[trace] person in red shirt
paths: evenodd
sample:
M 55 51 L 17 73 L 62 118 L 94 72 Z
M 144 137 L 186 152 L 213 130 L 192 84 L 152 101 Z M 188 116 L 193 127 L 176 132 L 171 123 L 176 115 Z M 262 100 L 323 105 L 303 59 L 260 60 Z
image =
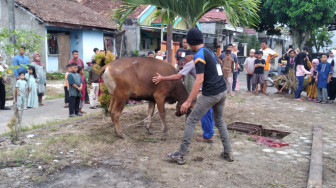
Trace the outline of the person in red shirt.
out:
M 72 56 L 73 58 L 69 60 L 68 64 L 76 63 L 76 64 L 84 69 L 84 64 L 82 60 L 82 59 L 79 58 L 79 54 L 77 50 L 73 50 L 72 52 Z

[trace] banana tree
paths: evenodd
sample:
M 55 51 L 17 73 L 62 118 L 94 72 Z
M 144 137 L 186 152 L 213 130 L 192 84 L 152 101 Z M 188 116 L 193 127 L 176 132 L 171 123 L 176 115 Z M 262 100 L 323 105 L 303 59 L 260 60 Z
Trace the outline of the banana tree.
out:
M 258 8 L 261 0 L 116 0 L 120 7 L 113 10 L 113 17 L 120 26 L 119 30 L 120 29 L 128 16 L 138 7 L 142 5 L 150 5 L 162 8 L 166 13 L 165 15 L 176 15 L 183 19 L 186 23 L 188 28 L 195 27 L 199 19 L 205 14 L 215 8 L 221 7 L 225 9 L 226 15 L 231 23 L 234 27 L 239 26 L 247 27 L 251 26 L 255 26 L 259 23 Z M 169 38 L 172 34 L 167 34 L 167 38 Z M 174 18 L 170 16 L 168 21 Z M 168 39 L 167 44 L 171 43 Z M 168 26 L 168 32 L 171 32 L 169 28 Z M 171 26 L 170 22 L 166 23 Z

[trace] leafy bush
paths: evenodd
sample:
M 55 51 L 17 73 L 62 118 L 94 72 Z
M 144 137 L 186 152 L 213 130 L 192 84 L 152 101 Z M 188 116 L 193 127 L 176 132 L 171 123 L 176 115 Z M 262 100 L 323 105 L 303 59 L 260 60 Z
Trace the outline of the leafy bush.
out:
M 56 72 L 57 73 L 47 73 L 47 80 L 64 80 L 65 78 L 65 74 Z
M 94 59 L 95 59 L 97 63 L 93 68 L 99 75 L 101 71 L 101 68 L 105 65 L 112 63 L 115 59 L 115 55 L 108 51 L 106 54 L 103 52 L 97 54 Z M 104 110 L 107 114 L 110 103 L 110 96 L 109 92 L 104 83 L 100 83 L 100 92 L 101 92 L 98 100 L 101 104 L 101 106 Z

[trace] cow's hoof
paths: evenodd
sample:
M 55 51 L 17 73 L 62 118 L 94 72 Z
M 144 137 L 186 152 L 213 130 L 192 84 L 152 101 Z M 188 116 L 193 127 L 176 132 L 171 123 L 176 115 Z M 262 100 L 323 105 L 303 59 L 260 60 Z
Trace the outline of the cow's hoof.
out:
M 125 135 L 122 133 L 116 133 L 118 137 L 123 139 L 127 138 L 126 135 Z
M 163 133 L 168 133 L 168 129 L 169 128 L 165 127 L 162 129 Z
M 152 130 L 147 130 L 149 135 L 153 135 L 154 133 L 154 131 Z

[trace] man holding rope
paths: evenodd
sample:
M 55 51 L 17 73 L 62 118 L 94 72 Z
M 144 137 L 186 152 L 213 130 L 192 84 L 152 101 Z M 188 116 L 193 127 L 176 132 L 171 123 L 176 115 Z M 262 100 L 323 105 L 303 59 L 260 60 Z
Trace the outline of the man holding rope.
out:
M 184 81 L 184 85 L 185 85 L 189 93 L 191 92 L 193 87 L 194 81 L 196 78 L 196 71 L 193 59 L 194 59 L 194 54 L 191 50 L 187 50 L 185 55 L 185 59 L 187 63 L 185 64 L 180 72 L 176 74 L 168 76 L 163 76 L 158 73 L 157 72 L 157 76 L 152 79 L 155 84 L 157 84 L 161 82 L 162 81 L 177 80 L 181 79 L 185 77 Z M 213 115 L 212 113 L 213 111 L 211 107 L 208 112 L 202 117 L 201 122 L 203 131 L 202 135 L 197 137 L 195 140 L 199 142 L 212 143 L 214 142 L 214 126 Z
M 184 156 L 186 156 L 188 152 L 188 148 L 194 135 L 196 125 L 207 111 L 212 107 L 214 116 L 215 125 L 219 131 L 224 150 L 221 155 L 224 159 L 231 162 L 234 161 L 228 131 L 223 118 L 224 107 L 226 98 L 226 84 L 225 84 L 221 66 L 213 52 L 209 49 L 204 47 L 202 32 L 194 27 L 193 29 L 189 30 L 187 36 L 187 41 L 192 51 L 197 52 L 194 58 L 194 60 L 196 71 L 196 79 L 191 92 L 187 100 L 181 107 L 181 113 L 186 114 L 187 110 L 190 108 L 192 100 L 197 97 L 197 102 L 187 119 L 184 134 L 178 151 L 168 154 L 169 159 L 176 162 L 181 165 L 185 164 Z M 197 95 L 202 86 L 202 93 L 198 98 Z

